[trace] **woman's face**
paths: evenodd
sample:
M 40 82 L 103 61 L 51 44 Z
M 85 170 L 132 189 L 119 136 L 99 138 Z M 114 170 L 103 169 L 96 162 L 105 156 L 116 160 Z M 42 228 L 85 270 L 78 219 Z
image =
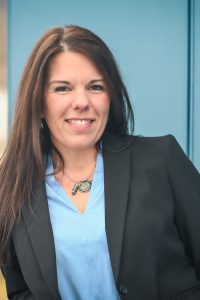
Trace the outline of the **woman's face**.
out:
M 110 98 L 106 83 L 101 73 L 92 61 L 84 55 L 76 52 L 68 51 L 56 55 L 50 62 L 48 70 L 48 78 L 45 90 L 43 116 L 49 128 L 52 141 L 58 150 L 63 151 L 67 149 L 77 150 L 82 149 L 89 149 L 94 148 L 96 144 L 103 134 L 108 118 L 110 103 Z

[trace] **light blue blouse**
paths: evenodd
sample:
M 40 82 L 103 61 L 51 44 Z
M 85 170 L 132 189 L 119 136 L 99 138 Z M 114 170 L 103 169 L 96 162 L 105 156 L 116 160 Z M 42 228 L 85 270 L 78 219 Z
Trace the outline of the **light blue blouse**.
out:
M 81 214 L 71 201 L 60 184 L 55 180 L 54 175 L 46 176 L 46 188 L 51 222 L 53 230 L 56 254 L 57 271 L 59 292 L 62 300 L 120 300 L 114 281 L 109 254 L 105 229 L 105 215 L 104 192 L 103 158 L 101 153 L 98 153 L 95 173 L 85 213 Z M 49 157 L 46 174 L 51 174 L 53 170 L 52 160 Z

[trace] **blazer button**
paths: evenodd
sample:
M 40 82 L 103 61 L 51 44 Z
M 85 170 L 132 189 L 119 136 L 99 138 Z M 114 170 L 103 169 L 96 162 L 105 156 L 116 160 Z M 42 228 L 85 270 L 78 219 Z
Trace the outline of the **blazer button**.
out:
M 128 292 L 128 290 L 126 286 L 121 284 L 119 286 L 119 290 L 121 294 L 126 295 Z

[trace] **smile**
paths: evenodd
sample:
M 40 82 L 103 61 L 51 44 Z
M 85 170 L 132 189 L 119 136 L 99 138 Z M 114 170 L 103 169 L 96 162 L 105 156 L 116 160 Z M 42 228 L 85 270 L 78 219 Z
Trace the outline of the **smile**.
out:
M 78 125 L 86 125 L 91 123 L 95 120 L 91 119 L 67 119 L 66 122 L 71 124 Z

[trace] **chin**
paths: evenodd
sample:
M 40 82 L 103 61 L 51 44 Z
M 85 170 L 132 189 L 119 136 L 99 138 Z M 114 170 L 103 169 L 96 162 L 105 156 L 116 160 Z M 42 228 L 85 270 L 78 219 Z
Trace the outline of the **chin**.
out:
M 96 143 L 88 143 L 78 142 L 80 143 L 76 143 L 68 145 L 68 147 L 66 144 L 66 148 L 76 151 L 79 150 L 90 150 L 96 148 Z

